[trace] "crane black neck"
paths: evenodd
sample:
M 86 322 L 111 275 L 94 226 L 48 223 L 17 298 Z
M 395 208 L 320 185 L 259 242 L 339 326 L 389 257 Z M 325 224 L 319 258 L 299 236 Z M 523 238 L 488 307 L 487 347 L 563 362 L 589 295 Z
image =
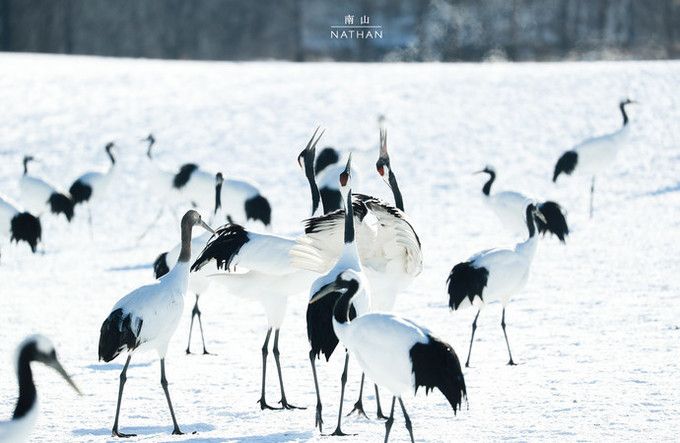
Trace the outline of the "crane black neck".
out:
M 342 287 L 347 290 L 343 293 L 342 293 L 335 303 L 333 312 L 334 318 L 338 323 L 343 324 L 349 322 L 351 301 L 356 294 L 359 288 L 359 283 L 355 280 L 351 280 L 349 281 L 343 281 Z
M 629 120 L 628 116 L 626 112 L 625 107 L 628 103 L 626 102 L 621 102 L 619 106 L 622 114 L 623 122 L 623 126 L 625 126 L 628 124 Z
M 319 189 L 315 179 L 314 154 L 314 150 L 310 153 L 304 153 L 304 160 L 305 174 L 307 178 L 309 185 L 311 193 L 312 201 L 312 216 L 316 213 L 320 203 L 323 205 L 321 201 Z M 326 213 L 324 206 L 324 209 L 323 213 Z
M 402 211 L 404 211 L 404 207 L 403 198 L 398 185 L 396 177 L 391 168 L 390 167 L 388 177 L 388 181 L 394 197 L 395 202 L 395 206 Z
M 26 175 L 28 174 L 28 171 L 27 166 L 30 161 L 31 161 L 29 157 L 24 157 L 23 162 L 23 174 Z
M 353 214 L 352 197 L 352 193 L 351 188 L 347 194 L 345 213 L 345 220 L 344 239 L 344 243 L 347 244 L 354 242 L 355 236 Z
M 534 237 L 536 233 L 535 222 L 534 217 L 535 217 L 532 206 L 531 205 L 527 207 L 526 212 L 526 218 L 527 226 L 529 234 L 529 238 L 530 238 Z
M 107 146 L 105 150 L 110 159 L 112 167 L 113 166 L 114 166 L 116 162 L 115 158 L 111 150 L 111 146 Z
M 483 185 L 482 191 L 484 195 L 489 196 L 490 194 L 491 188 L 493 183 L 494 183 L 496 176 L 495 171 L 491 170 L 485 170 L 486 173 L 489 174 L 489 178 L 487 182 Z
M 33 359 L 33 355 L 35 351 L 34 346 L 25 346 L 20 352 L 18 360 L 18 369 L 19 397 L 13 415 L 13 419 L 18 419 L 23 417 L 29 412 L 36 402 L 37 396 L 36 389 L 34 383 L 30 364 Z
M 216 183 L 215 194 L 215 200 L 214 215 L 216 215 L 222 205 L 221 204 L 221 195 L 222 183 Z
M 149 140 L 149 144 L 147 149 L 147 153 L 146 154 L 149 159 L 152 159 L 152 148 L 155 142 L 155 140 Z

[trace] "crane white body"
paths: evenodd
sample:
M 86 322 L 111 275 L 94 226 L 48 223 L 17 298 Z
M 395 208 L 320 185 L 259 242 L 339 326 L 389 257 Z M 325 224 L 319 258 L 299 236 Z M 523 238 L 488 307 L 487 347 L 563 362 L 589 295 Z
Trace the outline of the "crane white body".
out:
M 478 253 L 467 259 L 476 268 L 486 268 L 489 272 L 488 281 L 483 293 L 483 299 L 475 298 L 473 303 L 479 307 L 492 301 L 500 301 L 502 305 L 506 306 L 510 298 L 523 290 L 527 283 L 530 269 L 538 244 L 538 236 L 535 236 L 519 244 L 512 249 L 498 248 L 486 250 Z
M 165 358 L 169 342 L 177 328 L 184 306 L 184 297 L 188 289 L 189 273 L 189 263 L 178 262 L 171 271 L 154 283 L 140 287 L 120 299 L 114 306 L 111 311 L 122 310 L 123 316 L 130 315 L 132 325 L 140 325 L 137 335 L 138 345 L 132 349 L 125 349 L 131 354 L 135 352 L 151 350 L 156 351 L 160 358 Z
M 584 140 L 572 148 L 578 155 L 578 162 L 574 172 L 581 175 L 590 176 L 599 174 L 612 166 L 616 159 L 617 155 L 620 150 L 628 141 L 631 125 L 627 124 L 615 132 L 598 136 Z
M 49 203 L 49 199 L 53 193 L 63 193 L 63 191 L 59 190 L 51 184 L 42 179 L 28 175 L 23 175 L 19 182 L 20 196 L 20 200 L 28 211 L 36 215 L 41 215 L 50 210 Z
M 392 314 L 381 312 L 373 312 L 361 315 L 347 323 L 340 323 L 334 319 L 333 324 L 335 332 L 342 343 L 356 359 L 364 372 L 380 386 L 385 388 L 394 396 L 401 397 L 406 395 L 411 396 L 415 394 L 415 375 L 409 353 L 410 349 L 417 343 L 427 343 L 427 337 L 428 331 L 409 321 Z

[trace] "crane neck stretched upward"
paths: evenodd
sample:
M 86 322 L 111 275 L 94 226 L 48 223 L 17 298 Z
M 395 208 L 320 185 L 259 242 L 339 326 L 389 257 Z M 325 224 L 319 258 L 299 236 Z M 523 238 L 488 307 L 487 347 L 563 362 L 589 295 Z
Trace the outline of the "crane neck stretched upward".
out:
M 213 215 L 216 216 L 221 208 L 222 207 L 221 200 L 221 194 L 222 184 L 223 183 L 220 182 L 216 183 L 215 192 L 215 205 Z
M 116 162 L 116 160 L 112 152 L 112 147 L 109 145 L 108 144 L 105 150 L 111 162 L 111 167 L 115 166 Z
M 484 195 L 489 196 L 490 194 L 491 188 L 496 178 L 496 174 L 495 171 L 491 170 L 485 170 L 486 173 L 489 174 L 489 178 L 485 184 L 483 186 L 482 191 Z
M 27 175 L 28 173 L 28 164 L 31 160 L 31 158 L 27 156 L 23 158 L 23 175 Z
M 352 193 L 351 189 L 349 189 L 345 197 L 345 218 L 344 237 L 344 241 L 345 245 L 348 245 L 354 243 L 355 238 L 354 221 L 353 216 Z
M 26 415 L 34 405 L 37 398 L 36 389 L 34 383 L 30 364 L 32 360 L 31 351 L 28 347 L 24 347 L 20 352 L 18 359 L 18 368 L 19 396 L 13 415 L 13 419 L 19 419 Z
M 324 215 L 326 212 L 323 206 L 323 202 L 321 202 L 320 193 L 318 186 L 316 182 L 314 164 L 314 151 L 311 151 L 311 153 L 305 153 L 304 158 L 304 162 L 305 174 L 308 181 L 311 193 L 312 201 L 312 216 L 316 215 L 320 204 L 321 203 Z
M 338 323 L 343 324 L 349 323 L 351 301 L 358 291 L 359 287 L 359 283 L 355 280 L 351 280 L 349 281 L 343 281 L 343 288 L 346 288 L 346 292 L 342 293 L 335 303 L 333 313 L 334 318 Z
M 396 176 L 390 167 L 388 175 L 388 181 L 394 197 L 395 202 L 395 206 L 402 211 L 404 211 L 404 207 L 403 198 L 398 185 Z
M 628 103 L 624 102 L 621 102 L 619 106 L 620 110 L 622 114 L 623 121 L 623 125 L 624 127 L 628 124 L 629 120 L 628 116 L 626 112 L 625 107 Z

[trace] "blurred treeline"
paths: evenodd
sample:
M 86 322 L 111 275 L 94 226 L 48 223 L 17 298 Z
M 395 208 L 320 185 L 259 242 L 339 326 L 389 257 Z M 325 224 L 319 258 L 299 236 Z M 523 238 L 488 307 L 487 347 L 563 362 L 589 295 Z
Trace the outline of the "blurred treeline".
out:
M 370 61 L 385 60 L 410 60 L 472 61 L 498 58 L 516 60 L 677 58 L 680 53 L 680 0 L 352 0 L 346 1 L 292 0 L 0 0 L 0 50 L 157 58 L 246 60 L 257 59 L 317 60 L 324 59 Z M 370 16 L 371 24 L 383 26 L 383 38 L 371 40 L 335 40 L 330 38 L 330 26 L 343 24 L 345 15 Z

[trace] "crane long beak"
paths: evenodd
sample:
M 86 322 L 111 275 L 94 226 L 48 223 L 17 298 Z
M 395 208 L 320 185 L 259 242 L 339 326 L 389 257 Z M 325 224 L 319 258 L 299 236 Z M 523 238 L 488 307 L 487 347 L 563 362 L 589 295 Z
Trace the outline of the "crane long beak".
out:
M 199 221 L 200 226 L 207 230 L 209 232 L 213 234 L 216 234 L 216 232 L 206 223 L 202 220 Z
M 338 291 L 337 284 L 336 286 L 335 282 L 332 282 L 324 286 L 310 299 L 309 303 L 310 305 L 318 301 L 329 294 Z
M 59 373 L 69 384 L 79 395 L 83 394 L 62 366 L 59 361 L 55 359 L 49 365 Z

